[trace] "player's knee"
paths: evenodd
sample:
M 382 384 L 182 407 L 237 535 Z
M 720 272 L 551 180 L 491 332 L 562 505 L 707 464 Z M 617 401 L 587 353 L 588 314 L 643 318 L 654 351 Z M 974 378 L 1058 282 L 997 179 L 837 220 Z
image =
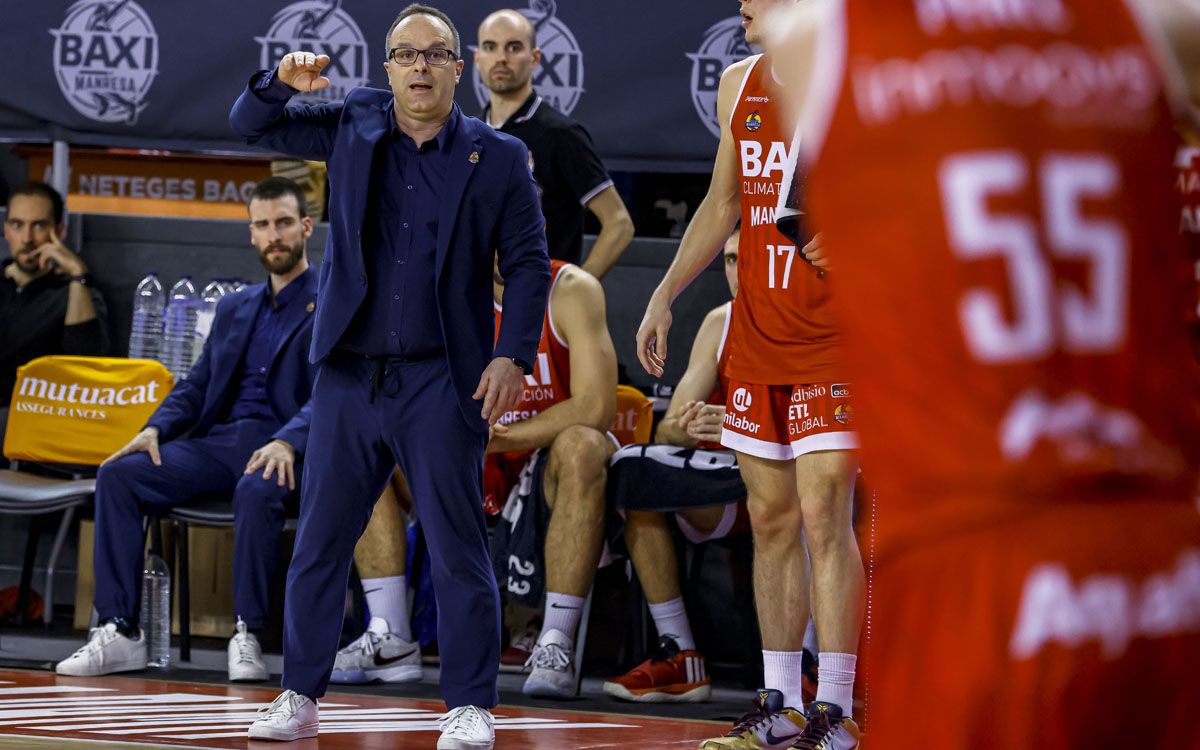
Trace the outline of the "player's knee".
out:
M 850 489 L 833 480 L 813 486 L 802 497 L 803 523 L 809 547 L 814 553 L 818 553 L 823 549 L 843 543 L 852 536 L 852 502 Z
M 279 487 L 275 477 L 264 480 L 259 473 L 244 475 L 238 481 L 233 494 L 232 500 L 235 513 L 250 512 L 260 513 L 269 511 L 277 506 L 281 508 L 284 499 L 288 493 L 287 486 Z
M 561 432 L 555 439 L 551 447 L 551 456 L 560 482 L 564 478 L 573 478 L 582 481 L 593 481 L 605 472 L 613 447 L 611 442 L 606 435 L 591 427 L 580 425 L 572 425 Z
M 751 495 L 746 502 L 754 537 L 760 543 L 789 538 L 799 539 L 803 524 L 803 516 L 799 505 L 793 498 L 783 501 L 779 498 L 773 498 Z

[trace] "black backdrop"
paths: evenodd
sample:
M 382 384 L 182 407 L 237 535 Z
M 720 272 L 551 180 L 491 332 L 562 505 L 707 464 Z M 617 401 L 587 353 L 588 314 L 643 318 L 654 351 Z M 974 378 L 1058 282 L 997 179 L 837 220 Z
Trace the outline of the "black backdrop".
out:
M 6 0 L 0 4 L 0 46 L 9 58 L 7 84 L 0 89 L 0 138 L 42 141 L 57 137 L 79 145 L 109 145 L 188 150 L 245 150 L 228 130 L 227 111 L 253 70 L 274 65 L 282 51 L 299 47 L 332 54 L 330 95 L 340 96 L 355 85 L 386 86 L 382 65 L 385 33 L 406 0 L 394 3 L 373 0 L 279 0 L 81 0 L 77 2 Z M 729 0 L 517 0 L 511 6 L 528 14 L 536 25 L 545 60 L 534 81 L 541 93 L 587 126 L 610 169 L 667 170 L 707 169 L 715 149 L 715 88 L 722 66 L 750 53 L 738 24 L 737 5 Z M 467 66 L 457 99 L 467 114 L 479 114 L 482 94 L 469 49 L 481 18 L 506 3 L 493 0 L 435 0 L 455 21 L 462 35 Z

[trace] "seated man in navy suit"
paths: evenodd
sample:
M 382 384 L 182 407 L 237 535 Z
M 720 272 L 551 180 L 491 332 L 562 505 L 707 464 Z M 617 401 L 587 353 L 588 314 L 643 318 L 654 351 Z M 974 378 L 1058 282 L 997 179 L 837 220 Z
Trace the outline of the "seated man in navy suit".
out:
M 148 652 L 138 624 L 143 547 L 143 514 L 160 515 L 173 507 L 213 495 L 232 497 L 235 517 L 234 600 L 238 624 L 228 647 L 230 680 L 266 680 L 269 676 L 255 632 L 264 624 L 285 516 L 285 503 L 300 484 L 296 464 L 307 443 L 309 401 L 316 369 L 308 360 L 317 280 L 306 259 L 306 241 L 313 231 L 302 190 L 291 180 L 273 177 L 258 183 L 249 202 L 251 240 L 270 279 L 221 299 L 202 354 L 186 378 L 177 385 L 138 435 L 103 463 L 97 476 L 95 523 L 95 605 L 100 621 L 86 645 L 56 666 L 58 674 L 89 676 L 144 669 Z

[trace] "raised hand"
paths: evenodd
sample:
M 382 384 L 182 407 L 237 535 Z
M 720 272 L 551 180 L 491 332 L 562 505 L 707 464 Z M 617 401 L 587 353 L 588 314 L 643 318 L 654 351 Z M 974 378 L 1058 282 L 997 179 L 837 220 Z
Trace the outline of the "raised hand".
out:
M 84 274 L 87 270 L 81 258 L 62 243 L 56 228 L 51 227 L 49 234 L 49 241 L 37 248 L 37 256 L 39 269 L 44 271 L 52 267 L 57 273 L 72 276 L 79 276 Z
M 296 51 L 288 54 L 283 57 L 278 65 L 277 76 L 279 80 L 300 92 L 309 92 L 323 89 L 330 85 L 330 79 L 321 75 L 321 71 L 330 63 L 330 57 L 324 54 L 318 55 L 310 52 Z

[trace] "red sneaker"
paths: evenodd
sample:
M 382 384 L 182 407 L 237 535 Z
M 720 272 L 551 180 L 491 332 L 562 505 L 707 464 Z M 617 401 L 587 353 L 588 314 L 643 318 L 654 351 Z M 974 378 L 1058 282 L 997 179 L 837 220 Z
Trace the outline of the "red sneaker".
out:
M 664 637 L 660 640 L 659 651 L 655 656 L 634 668 L 626 674 L 605 682 L 603 688 L 605 693 L 615 698 L 628 701 L 652 703 L 679 702 L 701 702 L 709 699 L 711 692 L 710 680 L 703 655 L 694 650 L 681 651 L 674 639 Z

